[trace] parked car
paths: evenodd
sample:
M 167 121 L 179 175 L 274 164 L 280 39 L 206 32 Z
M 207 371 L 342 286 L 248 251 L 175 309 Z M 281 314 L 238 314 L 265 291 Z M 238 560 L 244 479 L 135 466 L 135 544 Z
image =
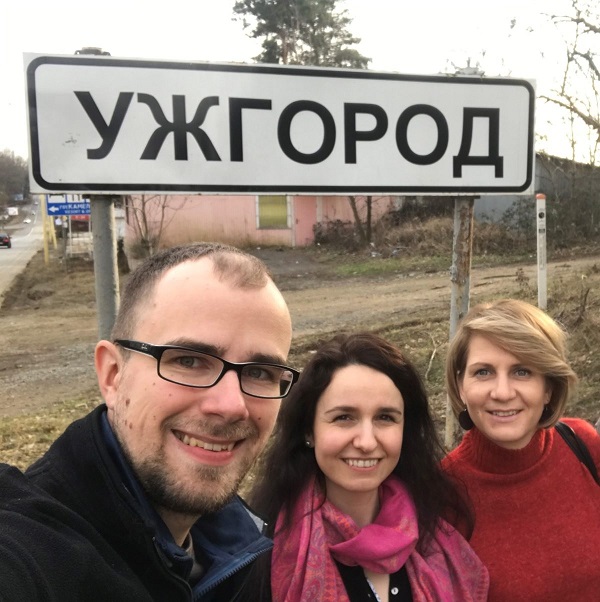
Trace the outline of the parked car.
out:
M 4 246 L 8 248 L 11 248 L 12 244 L 10 235 L 8 233 L 4 233 L 0 232 L 0 246 Z

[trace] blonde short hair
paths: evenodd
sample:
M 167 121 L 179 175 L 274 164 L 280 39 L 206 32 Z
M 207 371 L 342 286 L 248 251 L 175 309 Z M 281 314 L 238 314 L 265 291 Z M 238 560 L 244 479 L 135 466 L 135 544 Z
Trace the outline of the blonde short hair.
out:
M 513 299 L 503 299 L 490 303 L 484 303 L 474 306 L 459 324 L 448 350 L 446 361 L 446 387 L 453 411 L 457 417 L 464 408 L 459 391 L 459 385 L 465 370 L 471 338 L 475 335 L 483 336 L 530 367 L 544 375 L 551 392 L 549 404 L 550 412 L 544 413 L 539 427 L 553 426 L 560 418 L 573 394 L 578 379 L 567 360 L 566 341 L 567 335 L 561 326 L 542 310 L 526 302 Z

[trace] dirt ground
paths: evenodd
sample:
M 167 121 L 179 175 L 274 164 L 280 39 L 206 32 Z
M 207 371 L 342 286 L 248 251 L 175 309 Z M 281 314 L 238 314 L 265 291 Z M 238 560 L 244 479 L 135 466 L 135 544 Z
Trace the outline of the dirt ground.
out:
M 16 415 L 23 412 L 43 414 L 43 408 L 65 400 L 99 400 L 93 365 L 93 352 L 97 337 L 93 268 L 89 262 L 73 262 L 66 267 L 53 258 L 47 267 L 41 253 L 33 259 L 5 298 L 0 315 L 0 416 Z M 251 249 L 268 264 L 289 305 L 294 325 L 294 341 L 289 363 L 301 367 L 317 340 L 343 330 L 367 330 L 380 331 L 394 326 L 402 337 L 402 328 L 421 321 L 424 329 L 422 337 L 414 340 L 413 345 L 431 345 L 428 321 L 444 322 L 450 317 L 450 272 L 424 273 L 394 273 L 379 277 L 335 277 L 330 263 L 323 262 L 313 250 Z M 519 266 L 474 269 L 471 278 L 471 303 L 484 297 L 512 295 L 528 282 L 535 284 L 535 265 L 521 266 L 523 270 L 518 276 Z M 599 256 L 548 265 L 549 279 L 600 263 Z

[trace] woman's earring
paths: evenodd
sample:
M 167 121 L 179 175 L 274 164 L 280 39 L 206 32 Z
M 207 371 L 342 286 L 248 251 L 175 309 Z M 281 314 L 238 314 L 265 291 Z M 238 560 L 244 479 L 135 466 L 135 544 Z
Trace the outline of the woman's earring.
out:
M 471 430 L 474 426 L 472 419 L 469 414 L 466 406 L 465 409 L 460 412 L 458 416 L 458 420 L 460 425 L 462 429 L 466 431 Z
M 307 448 L 311 448 L 313 447 L 313 443 L 309 440 L 307 440 L 309 439 L 305 440 L 305 444 Z

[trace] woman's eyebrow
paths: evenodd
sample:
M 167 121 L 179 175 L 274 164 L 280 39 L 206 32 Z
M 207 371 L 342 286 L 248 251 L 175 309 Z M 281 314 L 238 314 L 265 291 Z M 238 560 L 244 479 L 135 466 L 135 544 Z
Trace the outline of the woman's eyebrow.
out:
M 324 412 L 326 414 L 339 411 L 346 412 L 350 412 L 358 410 L 355 406 L 348 406 L 340 405 L 329 409 Z M 403 414 L 403 411 L 396 407 L 389 406 L 383 406 L 376 409 L 377 412 L 383 412 L 390 413 Z

